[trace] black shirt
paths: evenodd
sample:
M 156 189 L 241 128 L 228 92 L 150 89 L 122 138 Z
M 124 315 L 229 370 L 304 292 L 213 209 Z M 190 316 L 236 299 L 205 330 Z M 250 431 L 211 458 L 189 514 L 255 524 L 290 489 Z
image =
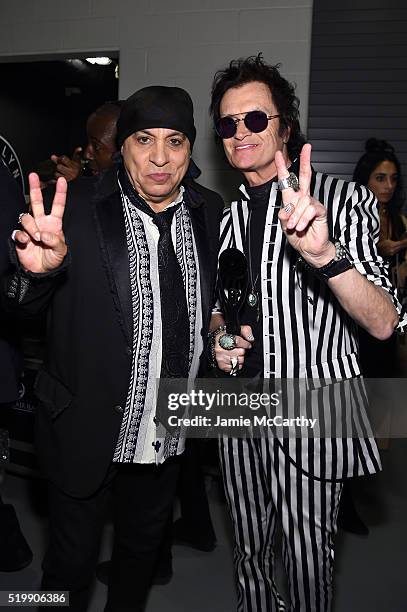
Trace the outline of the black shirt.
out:
M 245 188 L 249 197 L 248 203 L 249 213 L 244 248 L 248 262 L 249 272 L 249 286 L 245 304 L 241 313 L 241 323 L 251 325 L 253 333 L 255 339 L 250 350 L 246 352 L 244 365 L 241 373 L 242 377 L 252 377 L 263 372 L 263 351 L 262 340 L 263 334 L 261 288 L 261 261 L 265 223 L 272 184 L 277 178 L 273 178 L 268 182 L 258 186 Z M 257 301 L 256 306 L 250 306 L 247 298 L 250 293 L 256 295 Z

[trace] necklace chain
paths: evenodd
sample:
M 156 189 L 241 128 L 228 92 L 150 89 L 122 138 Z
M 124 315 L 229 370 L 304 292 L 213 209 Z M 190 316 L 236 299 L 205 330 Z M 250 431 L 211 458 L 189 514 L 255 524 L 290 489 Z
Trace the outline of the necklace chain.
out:
M 257 282 L 259 277 L 260 271 L 258 272 L 254 281 L 253 280 L 253 275 L 251 247 L 251 220 L 252 210 L 250 210 L 248 219 L 247 228 L 246 239 L 248 255 L 249 271 L 251 290 L 247 298 L 247 302 L 249 306 L 253 308 L 256 307 L 257 309 L 257 316 L 256 321 L 258 321 L 260 316 L 259 301 L 259 297 L 256 288 Z

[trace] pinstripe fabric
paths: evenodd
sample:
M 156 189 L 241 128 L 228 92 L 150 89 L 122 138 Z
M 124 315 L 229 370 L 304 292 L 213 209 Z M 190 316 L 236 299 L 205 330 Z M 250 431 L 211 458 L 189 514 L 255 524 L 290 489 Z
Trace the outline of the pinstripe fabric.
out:
M 330 611 L 332 596 L 333 540 L 343 478 L 377 472 L 380 468 L 378 449 L 371 433 L 365 410 L 366 394 L 360 374 L 356 326 L 343 310 L 330 290 L 311 273 L 296 267 L 298 255 L 286 241 L 278 219 L 282 196 L 273 182 L 271 188 L 264 231 L 261 264 L 261 315 L 263 319 L 263 338 L 255 338 L 263 345 L 264 377 L 286 379 L 304 378 L 309 380 L 322 419 L 335 425 L 337 437 L 304 439 L 263 438 L 258 440 L 225 438 L 220 441 L 220 454 L 226 493 L 235 532 L 235 560 L 238 588 L 238 612 L 273 612 L 285 609 L 310 612 Z M 377 254 L 375 245 L 379 232 L 378 210 L 374 196 L 363 187 L 319 173 L 313 173 L 310 193 L 326 207 L 330 237 L 347 246 L 357 270 L 371 281 L 389 292 L 395 304 L 399 308 L 384 262 Z M 249 212 L 247 191 L 242 187 L 243 198 L 226 209 L 221 227 L 221 251 L 232 246 L 242 250 Z M 286 608 L 273 581 L 273 541 L 278 517 L 283 527 L 283 558 L 289 582 L 291 604 Z M 357 382 L 347 390 L 346 414 L 341 413 L 335 388 L 321 380 L 334 378 Z M 351 438 L 346 423 L 351 423 L 360 436 Z
M 221 463 L 227 498 L 235 533 L 235 565 L 238 589 L 238 612 L 279 612 L 284 610 L 321 612 L 330 609 L 332 599 L 333 547 L 333 537 L 336 531 L 336 522 L 342 483 L 322 482 L 307 478 L 302 472 L 286 461 L 285 453 L 279 445 L 270 445 L 266 439 L 237 439 L 225 438 L 220 441 Z M 287 574 L 291 603 L 287 608 L 274 580 L 273 546 L 278 518 L 281 523 L 283 538 L 283 560 Z
M 280 378 L 347 379 L 360 375 L 356 326 L 343 310 L 327 286 L 306 270 L 295 269 L 298 253 L 288 245 L 278 220 L 278 213 L 281 206 L 281 194 L 273 183 L 270 195 L 264 232 L 260 274 L 261 282 L 261 306 L 263 321 L 263 335 L 264 377 Z M 386 265 L 377 254 L 375 245 L 379 232 L 378 208 L 374 196 L 364 187 L 319 173 L 312 173 L 311 194 L 327 208 L 330 237 L 341 240 L 350 252 L 356 269 L 374 283 L 389 292 L 396 306 L 400 307 L 389 279 Z M 337 456 L 335 465 L 329 460 L 323 466 L 324 478 L 342 478 L 376 472 L 381 466 L 375 440 L 367 438 L 361 439 L 313 440 L 313 454 L 320 454 L 321 442 L 328 457 Z M 234 202 L 225 211 L 221 228 L 221 251 L 233 245 L 242 250 L 248 217 L 247 192 L 241 187 L 244 199 Z M 363 411 L 364 394 L 353 397 L 353 411 Z M 292 456 L 298 455 L 297 443 L 294 439 L 286 441 Z M 308 442 L 303 447 L 304 462 L 308 463 Z M 320 461 L 315 467 L 315 476 L 321 476 Z

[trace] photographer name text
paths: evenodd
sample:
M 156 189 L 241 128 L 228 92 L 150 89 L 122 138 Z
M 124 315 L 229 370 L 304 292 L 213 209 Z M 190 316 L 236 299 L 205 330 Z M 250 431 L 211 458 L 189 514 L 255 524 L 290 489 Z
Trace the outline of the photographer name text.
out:
M 305 417 L 285 418 L 280 415 L 269 417 L 265 415 L 255 415 L 251 418 L 241 416 L 237 417 L 224 417 L 218 416 L 214 418 L 207 416 L 198 415 L 190 418 L 173 415 L 168 417 L 168 424 L 172 427 L 193 427 L 202 428 L 213 427 L 226 428 L 257 427 L 304 427 L 313 429 L 318 419 L 313 419 Z

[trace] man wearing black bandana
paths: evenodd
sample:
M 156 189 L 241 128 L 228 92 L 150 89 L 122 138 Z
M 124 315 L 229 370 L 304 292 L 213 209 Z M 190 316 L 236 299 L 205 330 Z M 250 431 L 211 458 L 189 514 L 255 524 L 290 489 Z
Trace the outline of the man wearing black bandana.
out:
M 38 448 L 41 465 L 49 481 L 50 543 L 43 564 L 43 590 L 70 590 L 70 610 L 85 611 L 96 560 L 108 493 L 113 493 L 115 536 L 106 611 L 113 612 L 143 611 L 157 559 L 157 553 L 172 506 L 184 439 L 176 432 L 167 431 L 156 412 L 156 379 L 161 377 L 193 379 L 197 374 L 208 329 L 216 269 L 220 217 L 224 206 L 220 197 L 192 180 L 198 172 L 190 157 L 196 135 L 191 98 L 182 88 L 150 86 L 138 91 L 124 103 L 117 127 L 120 156 L 115 167 L 102 175 L 97 182 L 92 178 L 70 184 L 65 210 L 66 182 L 59 178 L 51 210 L 45 214 L 37 175 L 30 176 L 32 214 L 21 216 L 22 229 L 15 232 L 14 273 L 7 286 L 6 305 L 28 315 L 47 308 L 48 318 L 48 356 L 35 386 L 42 405 L 38 415 Z
M 313 171 L 310 162 L 310 149 L 300 132 L 298 105 L 293 86 L 282 77 L 277 67 L 266 64 L 260 56 L 237 60 L 216 74 L 213 85 L 211 107 L 215 127 L 229 163 L 245 177 L 241 198 L 226 209 L 221 226 L 220 252 L 233 247 L 247 254 L 249 287 L 241 317 L 241 335 L 228 335 L 220 307 L 215 308 L 211 324 L 214 365 L 226 373 L 258 378 L 267 387 L 269 379 L 286 379 L 282 389 L 297 389 L 295 379 L 319 386 L 312 397 L 330 400 L 329 378 L 360 381 L 356 322 L 377 338 L 389 337 L 399 322 L 396 307 L 400 309 L 385 266 L 375 252 L 379 226 L 375 197 L 363 187 Z M 238 612 L 329 611 L 332 603 L 333 542 L 343 478 L 378 472 L 380 463 L 377 447 L 368 427 L 359 435 L 325 435 L 321 424 L 321 436 L 286 438 L 284 434 L 264 429 L 262 437 L 242 438 L 223 437 L 220 442 L 220 453 L 227 497 L 235 531 L 235 564 L 238 593 Z M 278 520 L 282 526 L 284 563 L 288 579 L 288 602 L 283 598 L 274 579 L 274 542 Z M 361 396 L 352 396 L 348 406 L 354 416 L 364 409 L 363 390 Z M 322 401 L 321 417 L 336 419 L 335 402 Z M 288 393 L 280 401 L 296 415 L 304 404 L 292 402 Z

